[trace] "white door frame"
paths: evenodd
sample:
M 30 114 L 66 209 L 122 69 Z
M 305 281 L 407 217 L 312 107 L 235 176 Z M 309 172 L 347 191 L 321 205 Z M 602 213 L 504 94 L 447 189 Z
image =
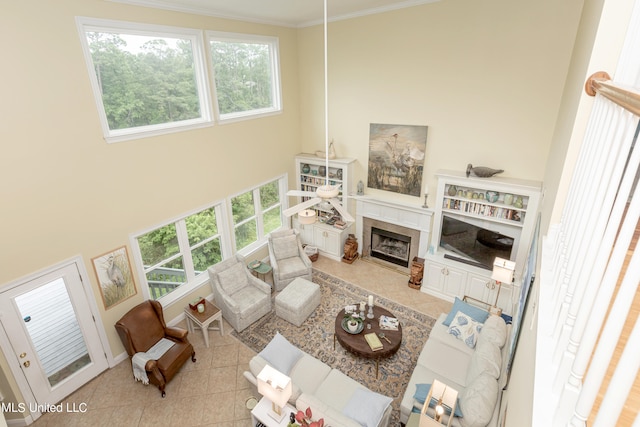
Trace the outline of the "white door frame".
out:
M 0 293 L 4 292 L 31 281 L 43 275 L 65 267 L 74 266 L 76 267 L 80 276 L 87 299 L 91 313 L 95 319 L 95 324 L 107 361 L 109 369 L 116 365 L 98 308 L 96 300 L 86 268 L 81 256 L 76 256 L 41 270 L 8 283 L 0 288 Z M 37 402 L 23 373 L 19 365 L 13 362 L 14 359 L 12 346 L 4 328 L 0 328 L 0 349 L 3 353 L 14 379 L 18 386 L 27 407 L 37 407 Z M 43 414 L 40 412 L 32 412 L 29 416 L 25 418 L 27 425 L 32 423 Z

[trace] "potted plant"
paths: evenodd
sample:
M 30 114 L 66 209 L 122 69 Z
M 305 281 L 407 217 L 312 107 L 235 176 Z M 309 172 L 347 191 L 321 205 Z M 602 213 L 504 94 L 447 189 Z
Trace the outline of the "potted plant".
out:
M 290 422 L 287 427 L 324 427 L 324 419 L 322 418 L 316 421 L 312 421 L 312 412 L 309 406 L 305 412 L 299 411 L 295 414 L 292 412 L 290 416 Z

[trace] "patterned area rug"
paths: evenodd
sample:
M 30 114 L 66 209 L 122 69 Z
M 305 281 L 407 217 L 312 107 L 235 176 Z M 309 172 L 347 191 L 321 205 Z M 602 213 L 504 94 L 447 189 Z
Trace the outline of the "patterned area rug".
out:
M 337 369 L 374 391 L 393 398 L 393 409 L 390 426 L 400 426 L 400 413 L 399 406 L 419 354 L 423 347 L 434 324 L 435 319 L 392 301 L 375 295 L 376 304 L 385 308 L 391 312 L 400 320 L 403 331 L 403 342 L 397 353 L 391 357 L 379 361 L 379 377 L 375 378 L 375 362 L 357 357 L 348 352 L 337 342 L 334 351 L 333 340 L 335 317 L 344 306 L 366 300 L 370 292 L 330 275 L 313 269 L 313 281 L 320 285 L 322 295 L 321 304 L 301 326 L 297 327 L 284 320 L 277 317 L 274 310 L 240 333 L 233 331 L 232 334 L 256 352 L 261 351 L 278 331 L 293 344 L 332 367 Z

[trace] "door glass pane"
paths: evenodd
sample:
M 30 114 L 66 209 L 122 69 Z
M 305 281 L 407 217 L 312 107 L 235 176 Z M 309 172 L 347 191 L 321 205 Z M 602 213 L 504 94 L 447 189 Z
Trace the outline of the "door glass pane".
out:
M 60 278 L 47 284 L 15 298 L 15 302 L 37 354 L 43 369 L 52 387 L 90 363 L 90 357 L 63 279 Z

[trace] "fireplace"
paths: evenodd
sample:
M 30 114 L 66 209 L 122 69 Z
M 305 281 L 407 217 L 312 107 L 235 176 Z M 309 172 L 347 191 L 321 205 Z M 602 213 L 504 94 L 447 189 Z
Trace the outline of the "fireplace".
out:
M 371 227 L 371 240 L 370 245 L 371 249 L 370 256 L 405 267 L 409 267 L 409 256 L 411 244 L 411 237 L 398 233 L 381 229 L 376 227 Z
M 388 222 L 364 217 L 363 219 L 362 254 L 363 258 L 393 268 L 402 272 L 409 273 L 410 269 L 410 263 L 414 256 L 418 256 L 421 231 Z

